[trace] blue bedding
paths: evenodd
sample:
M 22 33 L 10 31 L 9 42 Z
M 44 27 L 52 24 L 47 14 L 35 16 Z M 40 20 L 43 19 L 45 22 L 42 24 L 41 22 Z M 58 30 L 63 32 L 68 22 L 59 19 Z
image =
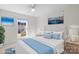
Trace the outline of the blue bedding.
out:
M 26 38 L 28 39 L 23 39 L 23 41 L 33 49 L 39 54 L 53 54 L 54 53 L 54 49 L 42 43 L 35 40 L 31 38 Z

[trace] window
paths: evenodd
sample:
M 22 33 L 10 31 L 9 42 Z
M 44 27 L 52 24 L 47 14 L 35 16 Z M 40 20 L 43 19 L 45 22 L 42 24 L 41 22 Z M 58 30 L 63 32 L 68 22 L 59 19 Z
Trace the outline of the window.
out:
M 17 30 L 18 33 L 21 37 L 26 36 L 28 36 L 28 32 L 27 29 L 28 25 L 28 21 L 26 20 L 19 20 L 17 21 L 18 27 L 18 32 Z

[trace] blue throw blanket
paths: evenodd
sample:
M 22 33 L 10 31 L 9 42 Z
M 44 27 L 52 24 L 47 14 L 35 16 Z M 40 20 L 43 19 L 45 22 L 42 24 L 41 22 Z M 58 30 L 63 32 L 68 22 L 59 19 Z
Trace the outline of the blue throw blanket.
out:
M 28 39 L 23 39 L 23 41 L 33 49 L 39 54 L 53 54 L 54 53 L 54 49 L 42 43 L 35 40 L 31 38 L 26 38 Z

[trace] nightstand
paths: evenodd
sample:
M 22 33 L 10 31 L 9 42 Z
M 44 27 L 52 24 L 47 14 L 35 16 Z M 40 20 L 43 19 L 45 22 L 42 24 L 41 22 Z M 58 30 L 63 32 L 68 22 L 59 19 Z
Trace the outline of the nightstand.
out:
M 79 42 L 73 41 L 75 42 L 71 41 L 65 41 L 64 44 L 64 52 L 67 54 L 79 54 Z

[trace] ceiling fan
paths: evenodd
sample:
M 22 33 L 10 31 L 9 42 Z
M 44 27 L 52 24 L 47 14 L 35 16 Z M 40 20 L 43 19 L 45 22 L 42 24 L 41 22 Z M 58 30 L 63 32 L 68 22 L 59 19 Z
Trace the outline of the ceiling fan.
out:
M 36 8 L 36 4 L 32 4 L 31 6 L 31 10 L 33 13 L 36 9 L 34 8 Z
M 35 4 L 30 4 L 26 7 L 27 9 L 26 8 L 27 13 L 34 13 L 36 11 L 37 5 Z

